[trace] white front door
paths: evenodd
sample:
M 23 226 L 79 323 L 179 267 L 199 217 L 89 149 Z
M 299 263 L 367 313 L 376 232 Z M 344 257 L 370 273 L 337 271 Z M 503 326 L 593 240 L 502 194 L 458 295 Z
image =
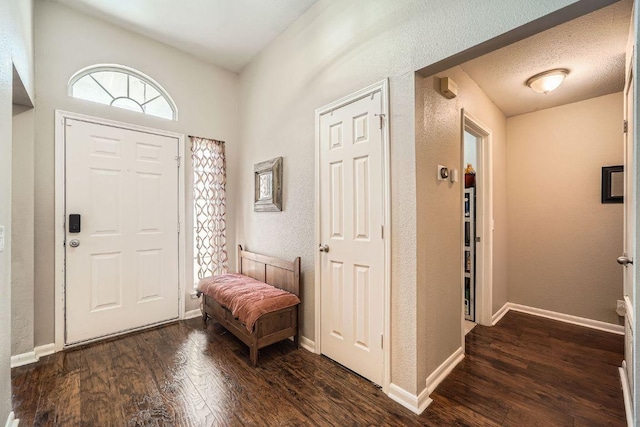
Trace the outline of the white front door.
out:
M 321 293 L 321 352 L 327 356 L 377 384 L 382 384 L 383 374 L 384 285 L 385 269 L 384 237 L 382 227 L 384 223 L 384 178 L 382 121 L 380 115 L 383 111 L 382 91 L 378 90 L 322 115 L 319 120 L 320 239 Z
M 65 209 L 66 221 L 65 344 L 73 344 L 177 318 L 179 313 L 178 244 L 178 139 L 170 137 L 73 119 L 65 119 L 66 198 Z M 80 232 L 72 232 L 70 214 L 80 215 Z

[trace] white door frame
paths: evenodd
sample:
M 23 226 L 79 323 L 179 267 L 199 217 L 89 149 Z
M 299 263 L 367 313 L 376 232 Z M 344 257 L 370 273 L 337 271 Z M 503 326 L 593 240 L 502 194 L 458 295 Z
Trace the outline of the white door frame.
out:
M 65 267 L 65 252 L 64 248 L 65 232 L 65 137 L 66 130 L 65 119 L 72 119 L 129 130 L 174 138 L 178 141 L 178 153 L 183 160 L 185 152 L 184 135 L 177 133 L 130 124 L 66 111 L 55 110 L 55 179 L 54 183 L 55 191 L 55 247 L 54 251 L 55 265 L 55 292 L 54 307 L 55 351 L 59 351 L 65 348 L 65 280 L 66 276 Z M 178 241 L 178 269 L 178 293 L 179 318 L 184 319 L 185 311 L 186 258 L 186 232 L 179 232 Z M 185 181 L 184 170 L 182 166 L 178 169 L 178 219 L 180 226 L 180 230 L 187 230 L 185 223 Z M 112 336 L 132 332 L 128 330 Z M 90 340 L 81 344 L 87 344 Z
M 640 199 L 640 148 L 639 144 L 640 124 L 640 109 L 638 103 L 640 99 L 640 83 L 638 79 L 640 72 L 638 49 L 638 28 L 639 22 L 638 1 L 633 1 L 633 42 L 632 55 L 628 71 L 633 74 L 633 81 L 634 85 L 632 99 L 634 111 L 633 116 L 629 118 L 632 122 L 632 134 L 627 136 L 632 139 L 634 154 L 634 163 L 632 172 L 635 184 L 633 201 L 635 205 L 634 216 L 628 220 L 635 221 L 636 227 L 632 245 L 634 249 L 634 263 L 638 262 L 640 251 L 640 210 L 638 206 Z M 638 338 L 640 322 L 640 291 L 638 287 L 640 280 L 640 269 L 636 266 L 632 281 L 633 296 L 631 296 L 632 314 L 629 319 L 632 323 L 632 361 L 633 387 L 632 394 L 634 400 L 631 405 L 632 419 L 627 421 L 630 426 L 640 418 L 640 405 L 638 401 L 640 394 L 640 342 Z M 625 81 L 625 97 L 627 88 L 627 81 Z M 625 169 L 629 167 L 626 163 Z
M 316 231 L 315 248 L 319 246 L 321 241 L 320 228 L 321 219 L 320 214 L 321 197 L 320 190 L 320 120 L 321 116 L 379 91 L 381 95 L 382 109 L 382 150 L 383 168 L 384 240 L 384 318 L 383 375 L 382 388 L 383 392 L 388 393 L 391 374 L 390 363 L 390 347 L 391 339 L 390 315 L 391 251 L 391 230 L 390 181 L 390 149 L 389 126 L 389 86 L 388 79 L 384 79 L 316 110 L 315 125 L 316 129 L 315 136 L 315 160 L 316 216 Z M 320 355 L 321 349 L 321 259 L 317 250 L 315 256 L 315 352 Z
M 476 323 L 487 326 L 492 326 L 493 252 L 493 178 L 492 155 L 492 133 L 490 129 L 468 111 L 463 108 L 462 113 L 462 122 L 461 143 L 463 147 L 464 131 L 469 132 L 480 139 L 477 149 L 477 172 L 476 179 L 478 183 L 478 189 L 476 211 L 480 213 L 482 221 L 476 223 L 476 234 L 481 237 L 481 242 L 476 247 L 476 292 L 475 296 L 476 308 Z M 462 344 L 464 349 L 464 310 L 462 320 Z M 462 183 L 460 193 L 460 201 L 464 196 L 464 186 Z M 464 167 L 464 147 L 462 148 L 461 163 Z M 464 287 L 464 280 L 461 280 L 461 286 Z

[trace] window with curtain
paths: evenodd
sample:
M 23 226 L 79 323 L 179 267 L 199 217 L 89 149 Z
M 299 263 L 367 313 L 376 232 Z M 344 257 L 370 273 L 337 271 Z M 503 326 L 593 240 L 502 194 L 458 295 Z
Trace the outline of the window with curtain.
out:
M 193 169 L 194 242 L 194 286 L 201 279 L 208 276 L 227 273 L 228 259 L 226 247 L 226 223 L 225 219 L 226 207 L 226 168 L 224 142 L 198 137 L 190 137 Z

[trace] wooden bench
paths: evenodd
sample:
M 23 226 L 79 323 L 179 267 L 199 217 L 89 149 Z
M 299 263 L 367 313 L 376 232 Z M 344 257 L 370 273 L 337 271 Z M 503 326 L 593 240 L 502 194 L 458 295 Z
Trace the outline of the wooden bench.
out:
M 250 348 L 250 360 L 253 366 L 257 366 L 258 350 L 264 347 L 294 336 L 295 345 L 299 348 L 299 314 L 300 304 L 262 315 L 256 322 L 252 332 L 249 332 L 245 325 L 233 316 L 230 310 L 221 305 L 213 298 L 205 294 L 199 293 L 203 296 L 202 312 L 204 322 L 211 317 L 233 334 Z M 292 293 L 300 297 L 300 257 L 295 258 L 292 262 L 246 251 L 239 244 L 238 249 L 238 273 L 242 274 Z

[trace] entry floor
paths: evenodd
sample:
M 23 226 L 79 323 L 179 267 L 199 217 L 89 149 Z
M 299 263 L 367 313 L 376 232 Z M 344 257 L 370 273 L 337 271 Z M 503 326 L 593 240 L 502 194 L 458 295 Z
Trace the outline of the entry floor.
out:
M 563 426 L 626 425 L 622 393 L 617 369 L 623 359 L 623 337 L 510 311 L 496 327 L 476 326 L 466 337 L 466 357 L 431 395 L 433 402 L 423 414 L 418 416 L 391 400 L 376 386 L 325 357 L 295 348 L 292 342 L 286 341 L 261 350 L 258 368 L 253 368 L 248 361 L 248 348 L 216 324 L 204 326 L 201 319 L 193 319 L 52 355 L 35 364 L 12 370 L 13 406 L 21 426 L 241 426 L 335 425 L 442 426 L 460 425 L 483 426 Z

